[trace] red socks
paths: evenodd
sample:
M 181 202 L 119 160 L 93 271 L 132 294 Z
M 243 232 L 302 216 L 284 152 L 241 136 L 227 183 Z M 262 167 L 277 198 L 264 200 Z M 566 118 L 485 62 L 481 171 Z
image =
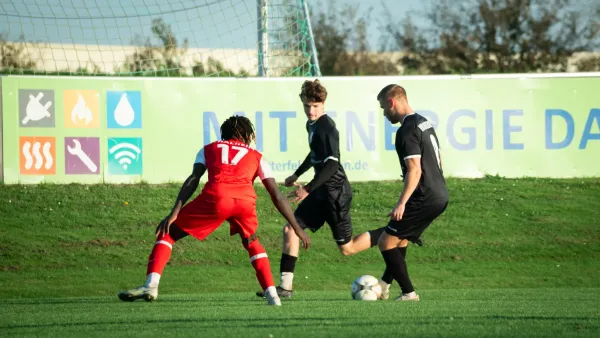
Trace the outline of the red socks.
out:
M 265 290 L 269 287 L 274 285 L 269 259 L 265 250 L 258 240 L 254 240 L 248 245 L 244 244 L 244 248 L 249 252 L 250 261 L 256 272 L 256 276 L 263 290 Z M 147 275 L 154 274 L 162 275 L 164 268 L 169 260 L 172 252 L 172 246 L 174 242 L 170 235 L 166 234 L 158 238 L 149 257 L 147 269 Z
M 244 244 L 244 246 L 249 253 L 250 261 L 256 272 L 256 276 L 264 292 L 268 287 L 274 286 L 274 284 L 270 266 L 270 263 L 265 250 L 258 240 L 254 240 L 248 245 Z
M 157 273 L 162 275 L 165 266 L 169 260 L 172 252 L 172 246 L 175 241 L 171 237 L 170 235 L 166 234 L 158 238 L 149 257 L 148 265 L 147 270 L 147 276 L 151 273 Z

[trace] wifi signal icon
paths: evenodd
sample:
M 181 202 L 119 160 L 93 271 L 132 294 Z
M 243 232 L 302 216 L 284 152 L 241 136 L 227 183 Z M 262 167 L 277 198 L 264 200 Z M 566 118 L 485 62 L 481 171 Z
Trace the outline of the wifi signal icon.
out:
M 142 174 L 142 138 L 108 138 L 109 158 L 109 174 L 128 175 L 138 175 Z

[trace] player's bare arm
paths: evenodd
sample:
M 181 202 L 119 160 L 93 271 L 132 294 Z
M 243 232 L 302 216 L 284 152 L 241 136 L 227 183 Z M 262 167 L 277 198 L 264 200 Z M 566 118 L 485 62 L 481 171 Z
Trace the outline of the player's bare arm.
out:
M 170 226 L 176 219 L 182 207 L 186 203 L 196 190 L 199 184 L 200 178 L 204 175 L 206 168 L 204 164 L 200 163 L 195 163 L 191 174 L 184 182 L 180 190 L 177 198 L 171 212 L 159 225 L 156 230 L 156 235 L 157 237 L 163 234 L 168 234 Z
M 421 163 L 421 157 L 414 157 L 412 158 L 407 158 L 405 164 L 406 162 L 407 170 L 403 190 L 401 194 L 398 202 L 394 209 L 390 213 L 389 215 L 392 219 L 397 221 L 401 219 L 403 215 L 405 206 L 410 197 L 413 193 L 417 187 L 422 174 Z
M 310 238 L 308 235 L 298 224 L 291 208 L 286 198 L 282 195 L 277 186 L 275 179 L 271 178 L 265 178 L 262 182 L 265 187 L 270 195 L 273 203 L 279 211 L 284 217 L 291 226 L 298 237 L 299 237 L 303 244 L 304 249 L 308 249 L 310 245 Z

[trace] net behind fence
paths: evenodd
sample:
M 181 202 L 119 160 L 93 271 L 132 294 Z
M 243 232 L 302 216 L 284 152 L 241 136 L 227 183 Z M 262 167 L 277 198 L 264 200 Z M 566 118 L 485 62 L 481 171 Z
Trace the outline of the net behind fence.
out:
M 22 1 L 0 0 L 0 65 L 2 74 L 160 76 L 312 76 L 318 74 L 310 46 L 309 23 L 305 14 L 303 0 L 135 0 L 128 1 L 110 0 L 26 0 Z

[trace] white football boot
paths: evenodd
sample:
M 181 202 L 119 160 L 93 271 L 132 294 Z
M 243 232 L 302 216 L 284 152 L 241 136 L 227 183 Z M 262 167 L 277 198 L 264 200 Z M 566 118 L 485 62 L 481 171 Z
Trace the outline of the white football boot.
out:
M 118 295 L 119 299 L 123 301 L 129 301 L 131 302 L 140 299 L 147 301 L 153 301 L 157 299 L 158 295 L 158 287 L 149 287 L 141 286 L 136 288 L 119 292 Z
M 398 301 L 419 301 L 420 299 L 419 295 L 414 292 L 414 291 L 410 293 L 405 293 L 403 294 L 399 297 L 394 300 Z

